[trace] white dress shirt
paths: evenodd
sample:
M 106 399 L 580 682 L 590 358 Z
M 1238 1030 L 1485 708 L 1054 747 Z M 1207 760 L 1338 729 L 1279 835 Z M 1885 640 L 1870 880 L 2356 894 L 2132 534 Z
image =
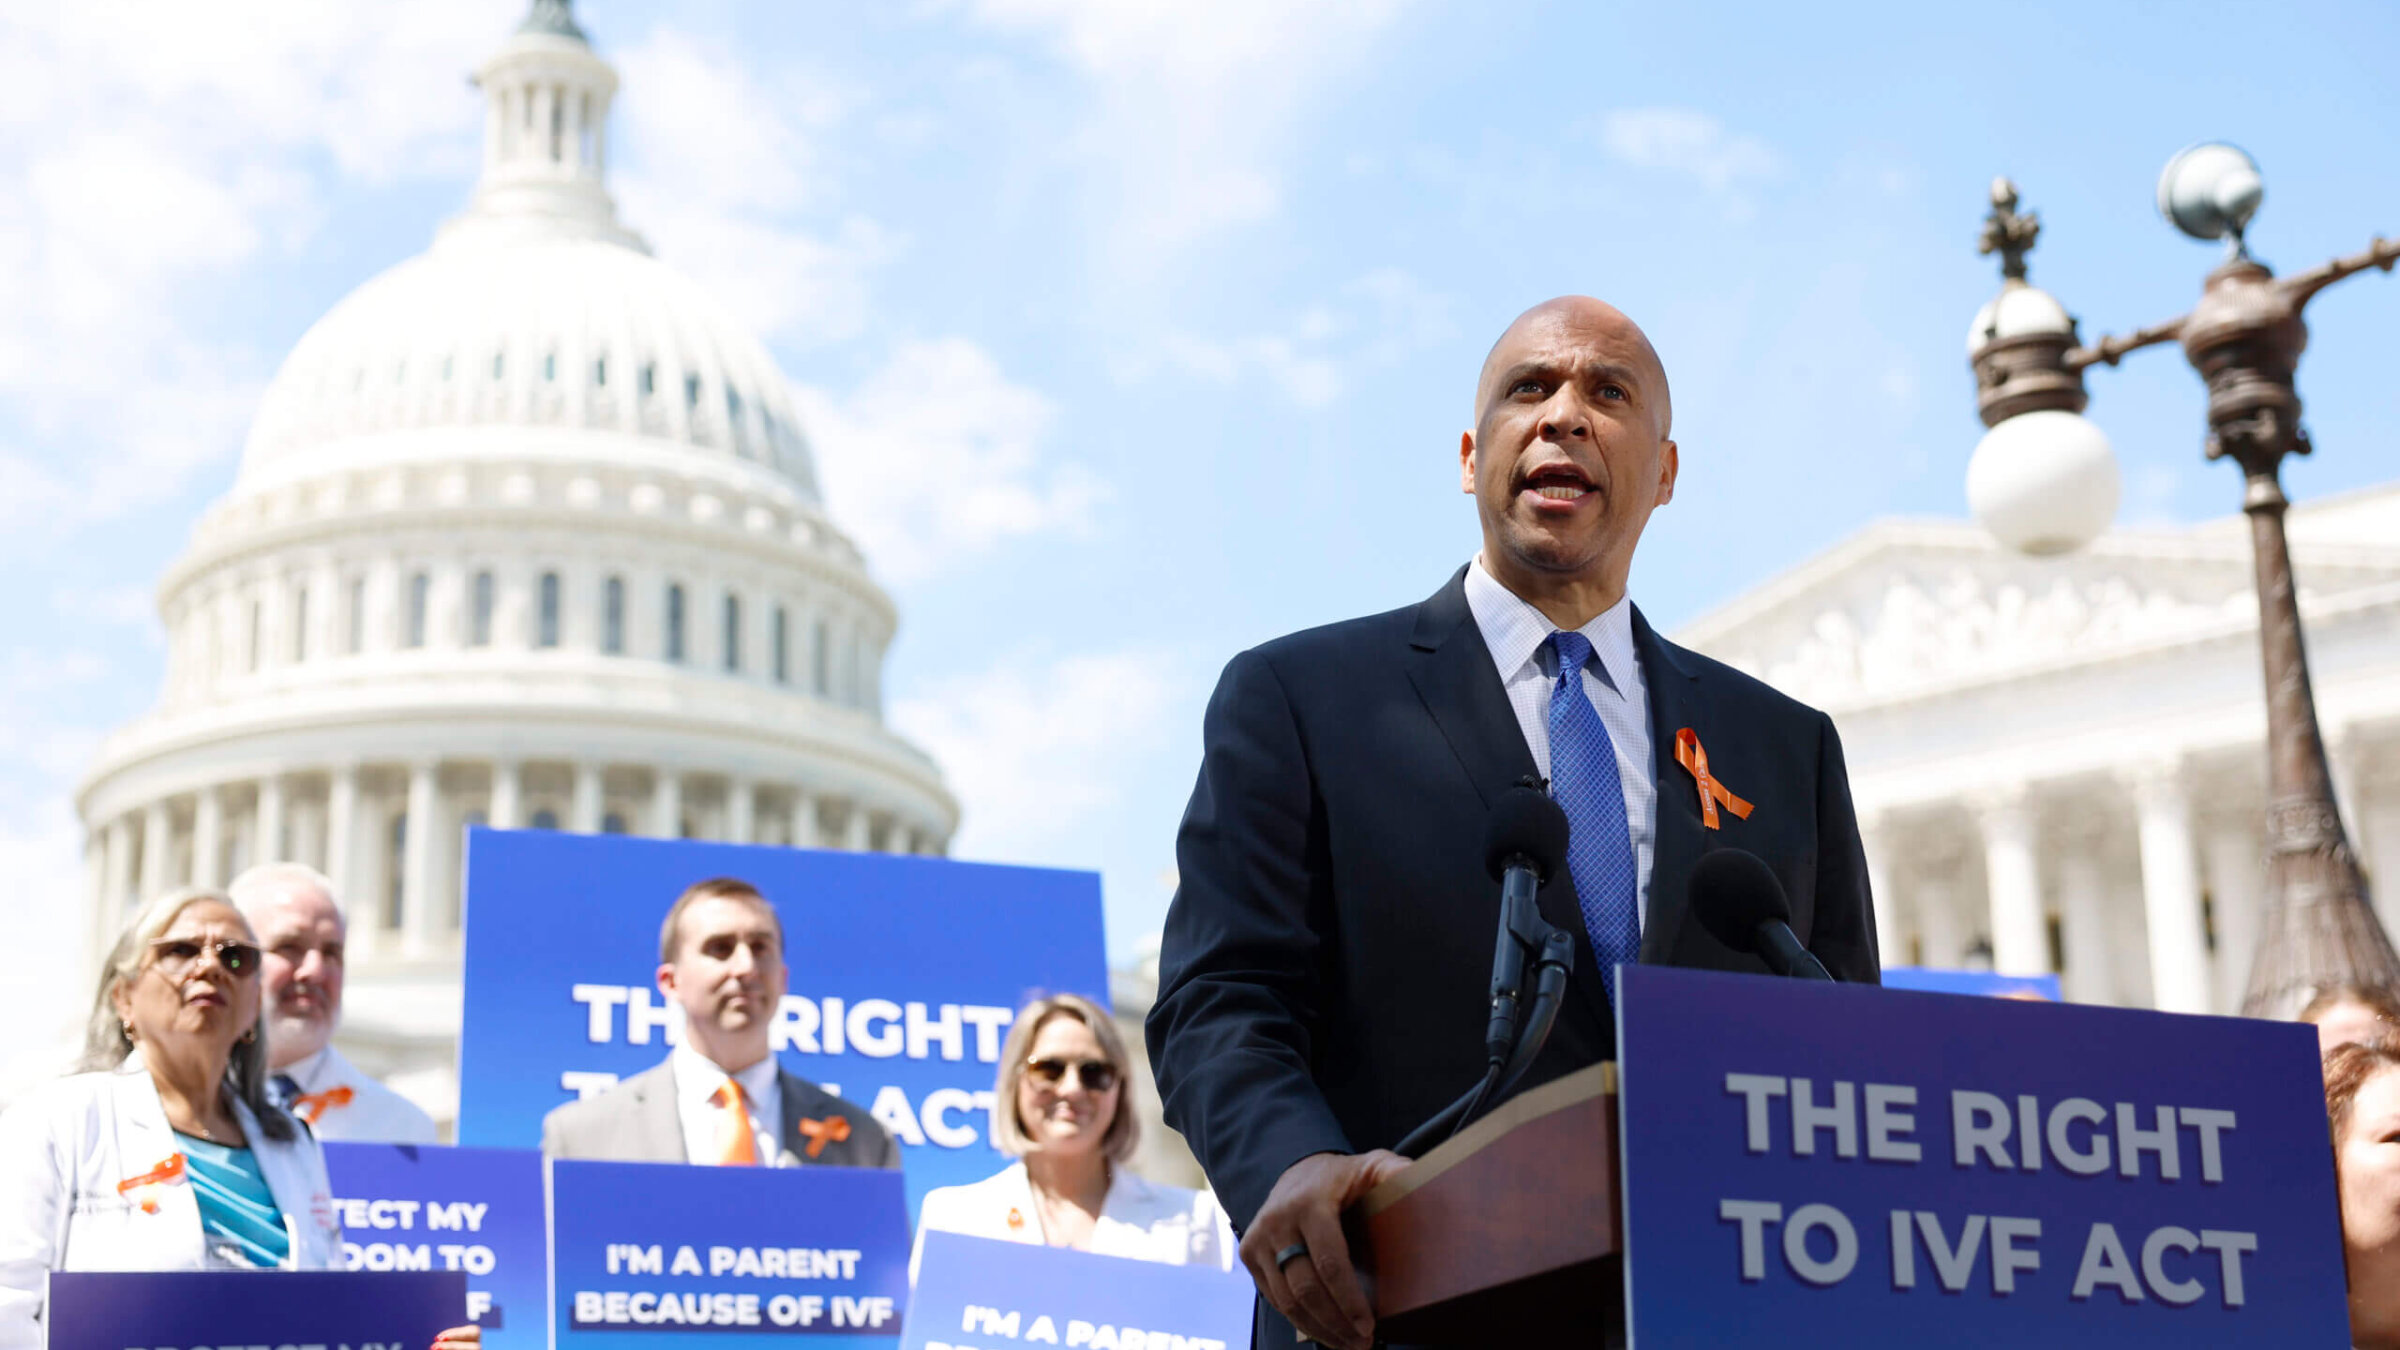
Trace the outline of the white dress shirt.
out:
M 676 1046 L 670 1057 L 675 1084 L 678 1115 L 685 1143 L 686 1162 L 697 1164 L 718 1164 L 721 1155 L 720 1130 L 727 1109 L 711 1100 L 728 1079 L 740 1085 L 752 1126 L 755 1153 L 759 1166 L 777 1166 L 782 1155 L 780 1075 L 778 1062 L 772 1054 L 731 1075 L 694 1049 L 688 1040 Z
M 1630 597 L 1626 597 L 1578 630 L 1591 643 L 1595 657 L 1582 668 L 1583 686 L 1615 750 L 1637 870 L 1636 912 L 1645 922 L 1655 844 L 1657 799 L 1646 683 L 1632 639 Z M 1468 567 L 1463 588 L 1473 617 L 1491 655 L 1538 772 L 1546 779 L 1552 775 L 1548 720 L 1556 667 L 1544 644 L 1557 627 L 1535 607 L 1491 577 L 1478 558 Z
M 1212 1192 L 1150 1182 L 1117 1164 L 1088 1248 L 1091 1253 L 1167 1264 L 1212 1266 L 1224 1271 L 1236 1270 L 1237 1242 L 1227 1217 Z M 1025 1163 L 1019 1161 L 980 1182 L 928 1191 L 922 1202 L 910 1264 L 911 1284 L 916 1280 L 926 1232 L 941 1231 L 1024 1244 L 1042 1244 L 1045 1240 Z
M 430 1115 L 415 1103 L 361 1072 L 330 1044 L 317 1053 L 272 1074 L 290 1077 L 304 1100 L 287 1105 L 310 1122 L 318 1139 L 409 1144 L 434 1144 L 437 1140 L 436 1126 Z

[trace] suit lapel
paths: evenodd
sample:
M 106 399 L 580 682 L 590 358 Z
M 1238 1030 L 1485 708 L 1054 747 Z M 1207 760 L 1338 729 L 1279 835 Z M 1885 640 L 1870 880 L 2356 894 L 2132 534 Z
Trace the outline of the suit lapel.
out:
M 823 1094 L 811 1084 L 788 1071 L 779 1069 L 781 1105 L 779 1166 L 800 1166 L 806 1161 L 806 1141 L 800 1132 L 800 1120 L 818 1108 L 818 1098 Z
M 1538 770 L 1489 650 L 1465 598 L 1463 566 L 1445 587 L 1421 605 L 1411 640 L 1410 676 L 1431 717 L 1460 762 L 1487 810 L 1499 794 L 1522 779 L 1538 777 Z M 1605 1024 L 1608 1013 L 1606 986 L 1597 967 L 1572 881 L 1562 870 L 1539 893 L 1538 904 L 1545 921 L 1578 937 L 1581 952 L 1571 982 Z
M 689 1156 L 688 1145 L 684 1137 L 671 1059 L 636 1078 L 632 1085 L 640 1096 L 635 1118 L 641 1137 L 638 1143 L 641 1157 L 656 1161 L 685 1162 Z
M 1691 870 L 1707 847 L 1696 785 L 1675 760 L 1676 730 L 1692 724 L 1697 672 L 1678 649 L 1657 636 L 1636 606 L 1631 617 L 1635 645 L 1642 667 L 1649 700 L 1657 813 L 1651 874 L 1640 959 L 1647 964 L 1667 964 L 1688 911 L 1687 887 Z
M 1503 790 L 1538 771 L 1465 597 L 1463 567 L 1445 587 L 1421 605 L 1410 643 L 1414 658 L 1408 665 L 1409 675 L 1427 709 L 1487 809 Z

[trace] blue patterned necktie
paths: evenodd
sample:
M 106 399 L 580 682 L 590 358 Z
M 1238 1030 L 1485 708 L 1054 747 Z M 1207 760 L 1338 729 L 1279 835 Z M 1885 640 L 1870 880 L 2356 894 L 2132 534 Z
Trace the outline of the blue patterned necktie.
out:
M 1636 863 L 1614 745 L 1585 691 L 1582 669 L 1595 656 L 1590 642 L 1582 633 L 1560 630 L 1547 639 L 1557 658 L 1557 672 L 1548 712 L 1552 793 L 1570 823 L 1568 862 L 1587 932 L 1613 999 L 1616 965 L 1636 961 L 1639 947 Z

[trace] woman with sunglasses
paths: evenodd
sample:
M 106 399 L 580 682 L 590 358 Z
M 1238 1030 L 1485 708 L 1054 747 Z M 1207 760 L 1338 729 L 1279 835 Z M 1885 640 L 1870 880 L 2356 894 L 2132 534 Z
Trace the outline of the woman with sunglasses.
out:
M 54 1270 L 340 1269 L 344 1255 L 322 1154 L 311 1132 L 268 1100 L 258 948 L 250 928 L 225 895 L 195 888 L 165 895 L 143 908 L 116 943 L 102 971 L 80 1072 L 24 1096 L 0 1116 L 0 1350 L 42 1345 L 47 1272 Z M 477 1328 L 445 1331 L 435 1350 L 469 1350 L 480 1341 Z
M 1018 1014 L 1002 1049 L 992 1111 L 993 1143 L 1018 1161 L 982 1182 L 930 1191 L 923 1200 L 911 1268 L 912 1282 L 920 1263 L 925 1233 L 933 1230 L 1173 1264 L 1206 1264 L 1233 1270 L 1235 1238 L 1213 1194 L 1146 1181 L 1124 1166 L 1138 1142 L 1138 1122 L 1126 1099 L 1131 1062 L 1111 1018 L 1095 1004 L 1073 994 L 1035 1000 Z

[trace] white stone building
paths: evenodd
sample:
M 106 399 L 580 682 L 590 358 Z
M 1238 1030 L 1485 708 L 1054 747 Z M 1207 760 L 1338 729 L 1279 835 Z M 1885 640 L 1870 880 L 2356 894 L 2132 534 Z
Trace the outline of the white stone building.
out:
M 1831 712 L 1842 735 L 1867 844 L 1886 964 L 1985 965 L 2005 973 L 2058 972 L 2069 999 L 2194 1011 L 2236 1011 L 2255 947 L 2264 867 L 2265 714 L 2248 522 L 2238 513 L 2183 530 L 2114 530 L 2080 553 L 2039 559 L 2004 550 L 1970 522 L 1881 522 L 1682 629 L 1675 637 Z M 2387 932 L 2400 924 L 2400 686 L 2400 484 L 2295 506 L 2288 521 L 2317 701 L 2349 838 L 2365 864 Z M 2237 475 L 2223 470 L 2228 500 L 2238 493 Z M 1720 766 L 1740 790 L 1729 754 Z
M 233 488 L 206 512 L 158 589 L 169 657 L 157 708 L 108 739 L 76 796 L 87 834 L 92 959 L 139 900 L 183 883 L 220 884 L 254 860 L 294 857 L 325 869 L 344 891 L 352 927 L 344 1048 L 446 1119 L 455 1110 L 462 827 L 469 823 L 942 853 L 958 814 L 933 762 L 882 724 L 879 673 L 897 613 L 825 510 L 785 380 L 759 343 L 618 221 L 605 187 L 608 110 L 618 82 L 559 3 L 544 3 L 475 75 L 489 107 L 483 172 L 466 213 L 442 226 L 431 249 L 366 282 L 315 325 L 292 352 L 259 407 Z

